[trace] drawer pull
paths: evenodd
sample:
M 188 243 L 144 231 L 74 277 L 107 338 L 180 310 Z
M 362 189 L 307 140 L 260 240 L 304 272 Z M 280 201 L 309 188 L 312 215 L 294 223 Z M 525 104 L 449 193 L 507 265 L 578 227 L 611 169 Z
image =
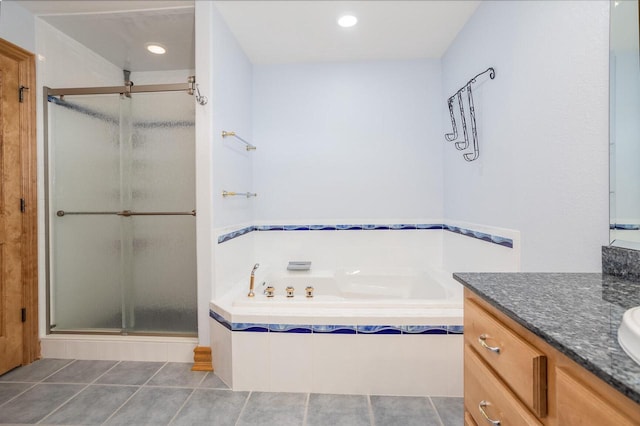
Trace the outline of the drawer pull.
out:
M 481 346 L 488 350 L 498 354 L 500 353 L 500 348 L 496 346 L 491 346 L 487 345 L 486 340 L 489 336 L 486 335 L 486 334 L 482 334 L 478 337 L 478 341 Z
M 488 401 L 482 400 L 479 404 L 478 408 L 483 417 L 486 419 L 489 424 L 496 426 L 500 426 L 501 424 L 500 420 L 492 420 L 487 414 L 484 409 L 485 406 L 491 405 Z

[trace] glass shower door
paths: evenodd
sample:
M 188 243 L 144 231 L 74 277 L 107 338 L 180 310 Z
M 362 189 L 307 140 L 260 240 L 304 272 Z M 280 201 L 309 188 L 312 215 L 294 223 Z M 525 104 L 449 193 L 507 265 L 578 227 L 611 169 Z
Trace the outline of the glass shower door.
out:
M 191 335 L 196 333 L 195 200 L 194 98 L 183 92 L 135 93 L 129 98 L 117 94 L 64 96 L 64 100 L 50 98 L 49 132 L 50 256 L 49 268 L 50 328 L 52 332 L 100 332 Z

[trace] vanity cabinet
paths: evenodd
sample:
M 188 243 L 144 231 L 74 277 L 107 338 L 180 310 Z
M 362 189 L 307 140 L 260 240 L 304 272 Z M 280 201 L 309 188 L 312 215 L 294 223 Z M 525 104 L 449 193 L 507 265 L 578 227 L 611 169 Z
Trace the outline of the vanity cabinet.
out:
M 640 425 L 640 406 L 555 349 L 550 345 L 491 305 L 467 288 L 465 292 L 464 311 L 464 390 L 465 424 L 475 425 L 498 424 L 503 426 L 514 425 L 555 425 L 559 426 L 588 425 Z

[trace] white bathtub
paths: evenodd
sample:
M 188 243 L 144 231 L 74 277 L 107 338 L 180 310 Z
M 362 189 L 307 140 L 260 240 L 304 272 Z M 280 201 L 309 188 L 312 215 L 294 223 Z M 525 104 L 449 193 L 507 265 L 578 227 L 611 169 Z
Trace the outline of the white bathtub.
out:
M 238 283 L 232 292 L 210 303 L 211 338 L 214 367 L 221 378 L 235 390 L 337 393 L 362 393 L 396 395 L 462 396 L 462 286 L 444 271 L 407 269 L 352 269 L 266 272 L 256 278 L 255 297 L 247 298 L 248 282 Z M 262 292 L 268 286 L 275 286 L 275 296 L 269 299 Z M 295 287 L 295 296 L 290 299 L 284 295 L 287 286 Z M 305 297 L 306 286 L 314 286 L 314 298 Z
M 248 297 L 246 291 L 236 295 L 231 306 L 254 308 L 264 307 L 289 309 L 294 308 L 310 309 L 319 308 L 349 309 L 368 308 L 461 308 L 462 300 L 462 288 L 449 274 L 435 270 L 395 269 L 345 269 L 336 271 L 288 271 L 277 273 L 269 273 L 257 283 L 254 297 Z M 267 286 L 274 286 L 275 293 L 274 297 L 267 297 L 264 291 Z M 290 286 L 295 288 L 294 297 L 286 297 L 285 289 Z M 305 289 L 309 286 L 313 287 L 313 298 L 305 297 Z

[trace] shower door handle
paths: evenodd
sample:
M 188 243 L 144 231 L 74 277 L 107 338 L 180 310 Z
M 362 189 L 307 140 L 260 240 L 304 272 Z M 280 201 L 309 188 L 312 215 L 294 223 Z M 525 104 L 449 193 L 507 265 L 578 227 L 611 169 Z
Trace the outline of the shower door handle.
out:
M 117 215 L 125 217 L 136 216 L 166 216 L 183 215 L 187 215 L 196 216 L 196 212 L 195 209 L 189 212 L 136 212 L 128 210 L 125 210 L 117 212 L 66 212 L 63 210 L 59 210 L 55 213 L 58 217 L 62 217 L 66 215 Z
M 133 216 L 158 216 L 181 215 L 187 215 L 196 216 L 196 211 L 194 210 L 187 212 L 135 212 L 127 210 L 124 210 L 116 213 L 117 215 L 126 217 Z

